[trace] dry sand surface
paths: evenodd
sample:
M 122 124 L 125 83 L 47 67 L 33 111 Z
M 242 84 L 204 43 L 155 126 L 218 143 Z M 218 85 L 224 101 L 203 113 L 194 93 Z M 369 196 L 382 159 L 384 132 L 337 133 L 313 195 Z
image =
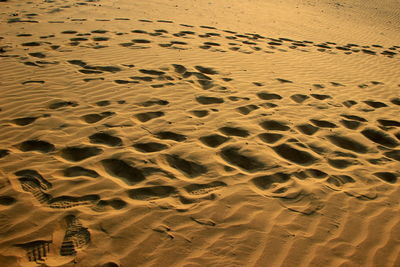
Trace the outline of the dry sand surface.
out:
M 216 1 L 188 0 L 1 0 L 0 8 L 0 266 L 97 266 L 101 267 L 126 266 L 214 266 L 333 266 L 400 266 L 400 147 L 400 3 L 396 0 L 320 0 L 220 0 Z

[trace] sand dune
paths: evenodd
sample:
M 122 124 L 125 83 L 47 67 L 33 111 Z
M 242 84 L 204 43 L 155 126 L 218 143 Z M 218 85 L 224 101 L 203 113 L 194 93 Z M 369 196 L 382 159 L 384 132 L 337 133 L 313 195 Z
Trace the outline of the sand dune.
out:
M 107 0 L 65 1 L 53 0 L 24 2 L 10 0 L 1 2 L 0 59 L 0 266 L 344 266 L 400 266 L 399 178 L 400 174 L 400 56 L 400 20 L 396 1 L 240 1 L 145 1 Z

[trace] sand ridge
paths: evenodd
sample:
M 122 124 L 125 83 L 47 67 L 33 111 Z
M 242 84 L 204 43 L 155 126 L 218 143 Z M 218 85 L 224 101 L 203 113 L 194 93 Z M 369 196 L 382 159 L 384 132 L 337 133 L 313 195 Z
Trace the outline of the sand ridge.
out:
M 126 2 L 100 1 L 33 1 L 23 5 L 11 0 L 0 4 L 7 8 L 0 16 L 5 25 L 1 35 L 1 78 L 0 118 L 1 124 L 0 171 L 0 192 L 1 226 L 0 261 L 10 266 L 219 266 L 397 266 L 400 262 L 399 252 L 398 179 L 400 173 L 399 88 L 399 39 L 382 38 L 382 43 L 369 43 L 377 36 L 362 36 L 364 25 L 353 36 L 362 42 L 353 43 L 339 31 L 323 32 L 312 39 L 277 35 L 255 28 L 241 31 L 248 23 L 219 25 L 193 23 L 193 18 L 176 15 L 176 21 L 159 17 L 156 12 L 169 10 L 169 5 L 151 1 L 141 15 L 131 13 L 137 3 L 130 7 Z M 310 36 L 317 28 L 304 30 L 303 36 Z M 336 41 L 321 37 L 343 36 Z M 289 34 L 298 26 L 284 30 Z M 150 17 L 151 6 L 157 8 Z

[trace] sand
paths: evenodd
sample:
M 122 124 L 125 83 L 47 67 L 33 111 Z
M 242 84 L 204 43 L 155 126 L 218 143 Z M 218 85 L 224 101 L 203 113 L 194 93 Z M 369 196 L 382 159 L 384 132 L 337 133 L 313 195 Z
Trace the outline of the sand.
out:
M 33 1 L 2 0 L 0 8 L 0 266 L 268 266 L 400 266 L 399 178 L 400 174 L 400 21 L 398 0 L 346 1 L 269 1 L 129 0 Z

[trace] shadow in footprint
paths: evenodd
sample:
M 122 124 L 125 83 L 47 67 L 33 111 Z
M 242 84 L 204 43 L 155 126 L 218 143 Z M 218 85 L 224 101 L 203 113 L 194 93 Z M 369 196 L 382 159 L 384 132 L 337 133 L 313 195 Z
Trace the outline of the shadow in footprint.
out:
M 394 173 L 390 172 L 377 172 L 373 174 L 375 175 L 375 176 L 386 182 L 393 184 L 397 182 L 397 177 L 399 176 Z
M 161 132 L 155 133 L 155 136 L 160 139 L 167 140 L 171 140 L 179 142 L 182 142 L 186 140 L 188 138 L 184 135 L 168 131 L 163 131 Z
M 166 159 L 169 165 L 174 168 L 181 172 L 190 178 L 193 178 L 203 174 L 207 172 L 208 171 L 206 167 L 202 165 L 195 163 L 195 162 L 184 159 L 176 155 L 170 155 L 166 154 Z
M 385 133 L 381 131 L 370 128 L 367 128 L 360 132 L 365 136 L 365 137 L 374 142 L 386 147 L 393 148 L 397 146 L 398 146 L 398 144 L 396 140 Z
M 146 143 L 138 143 L 133 145 L 134 148 L 141 152 L 147 153 L 156 152 L 167 149 L 169 147 L 166 145 L 161 143 L 153 142 L 150 142 Z
M 70 146 L 72 147 L 67 147 L 61 150 L 61 157 L 69 161 L 75 162 L 84 160 L 91 157 L 96 156 L 102 153 L 104 151 L 103 150 L 96 147 L 82 146 Z
M 249 172 L 256 172 L 264 168 L 265 164 L 261 162 L 254 157 L 245 155 L 240 152 L 241 149 L 239 147 L 229 146 L 224 148 L 220 151 L 220 153 L 221 157 L 226 161 L 231 164 L 237 166 L 242 169 Z
M 19 146 L 20 150 L 25 152 L 30 151 L 39 151 L 37 152 L 47 153 L 51 152 L 55 150 L 55 146 L 52 144 L 48 142 L 40 140 L 29 140 L 22 142 Z
M 286 123 L 274 120 L 266 120 L 262 122 L 261 121 L 260 126 L 266 130 L 287 131 L 290 130 L 290 127 L 287 126 Z
M 109 134 L 101 132 L 89 136 L 90 142 L 96 144 L 101 144 L 113 147 L 120 146 L 122 145 L 122 140 L 118 137 L 113 136 Z
M 350 138 L 342 136 L 336 135 L 330 135 L 326 137 L 328 138 L 328 140 L 333 144 L 341 148 L 352 151 L 358 153 L 362 154 L 367 153 L 368 149 L 367 147 L 360 143 Z
M 126 162 L 122 160 L 116 159 L 106 159 L 101 161 L 102 164 L 105 170 L 112 176 L 120 179 L 125 183 L 130 186 L 138 183 L 144 180 L 145 180 L 145 178 L 142 172 L 138 169 L 130 165 Z
M 203 136 L 198 139 L 204 144 L 210 147 L 217 147 L 229 140 L 229 138 L 227 137 L 216 134 L 210 134 L 212 135 Z
M 99 175 L 96 171 L 89 169 L 84 168 L 79 166 L 75 166 L 71 167 L 64 169 L 64 176 L 68 177 L 72 177 L 85 176 L 93 178 L 97 178 Z
M 24 118 L 19 118 L 12 120 L 13 123 L 19 126 L 24 126 L 28 125 L 32 123 L 38 119 L 38 117 L 22 117 Z
M 199 96 L 200 97 L 196 97 L 196 99 L 199 103 L 204 105 L 211 104 L 219 104 L 224 103 L 224 100 L 221 98 L 215 97 Z
M 165 115 L 164 112 L 158 111 L 154 112 L 149 112 L 139 113 L 134 115 L 138 120 L 142 122 L 146 122 L 153 119 L 161 117 Z
M 148 201 L 163 198 L 165 198 L 177 193 L 177 189 L 171 186 L 153 186 L 151 187 L 141 187 L 143 188 L 132 189 L 128 191 L 128 195 L 131 199 Z
M 305 151 L 297 149 L 287 144 L 283 144 L 273 147 L 273 149 L 278 155 L 287 160 L 291 162 L 295 163 L 299 165 L 306 166 L 310 165 L 316 162 L 317 159 L 309 153 Z
M 242 128 L 236 127 L 229 127 L 225 126 L 227 127 L 222 127 L 218 129 L 219 131 L 228 136 L 235 136 L 242 137 L 246 137 L 250 135 L 248 131 Z

